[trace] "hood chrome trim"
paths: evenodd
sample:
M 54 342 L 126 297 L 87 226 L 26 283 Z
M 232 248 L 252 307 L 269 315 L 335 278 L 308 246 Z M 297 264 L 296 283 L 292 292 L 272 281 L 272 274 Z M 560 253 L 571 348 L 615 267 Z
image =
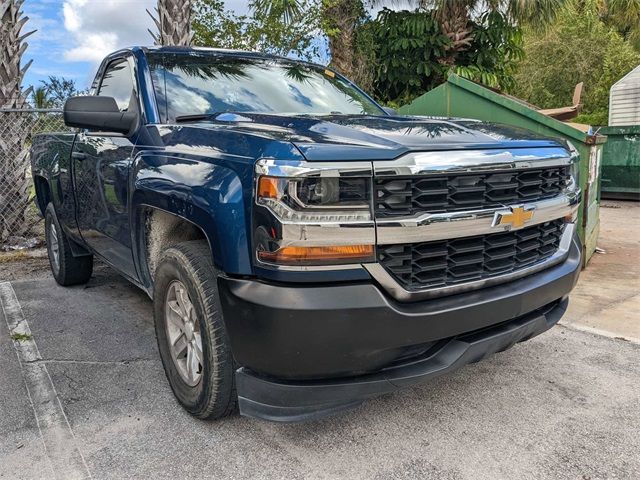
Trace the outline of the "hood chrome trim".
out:
M 570 151 L 562 147 L 539 147 L 537 148 L 489 149 L 481 150 L 458 150 L 419 152 L 411 152 L 391 161 L 378 160 L 373 162 L 374 173 L 375 177 L 455 174 L 488 171 L 502 171 L 507 170 L 545 168 L 557 166 L 566 166 L 575 163 L 579 157 L 577 151 Z
M 322 162 L 299 160 L 280 160 L 272 158 L 260 158 L 255 165 L 255 172 L 257 176 L 264 175 L 279 177 L 351 177 L 355 176 L 360 177 L 371 177 L 373 173 L 372 170 L 372 163 L 369 161 L 340 161 Z

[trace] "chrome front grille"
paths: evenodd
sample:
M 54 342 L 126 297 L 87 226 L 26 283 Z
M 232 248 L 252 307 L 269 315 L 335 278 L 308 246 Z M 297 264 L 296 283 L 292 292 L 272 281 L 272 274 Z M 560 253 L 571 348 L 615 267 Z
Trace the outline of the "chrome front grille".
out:
M 375 217 L 382 218 L 408 216 L 420 213 L 443 213 L 478 209 L 497 208 L 501 206 L 526 202 L 534 202 L 554 197 L 563 192 L 570 180 L 570 166 L 556 166 L 547 168 L 484 172 L 442 175 L 435 174 L 394 177 L 379 177 L 374 180 L 374 197 Z
M 378 261 L 393 278 L 407 290 L 417 290 L 430 288 L 447 287 L 511 274 L 542 263 L 549 259 L 558 251 L 566 223 L 562 218 L 528 227 L 519 230 L 420 243 L 382 245 L 378 245 Z

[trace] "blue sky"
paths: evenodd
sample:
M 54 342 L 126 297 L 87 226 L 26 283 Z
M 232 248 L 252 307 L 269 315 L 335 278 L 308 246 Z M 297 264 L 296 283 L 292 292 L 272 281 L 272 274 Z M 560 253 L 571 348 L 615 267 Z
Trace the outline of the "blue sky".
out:
M 23 34 L 36 28 L 37 32 L 27 39 L 29 46 L 23 57 L 23 63 L 33 58 L 33 63 L 27 72 L 23 82 L 25 87 L 30 85 L 39 86 L 41 81 L 51 75 L 67 77 L 74 80 L 79 88 L 84 88 L 90 85 L 100 61 L 106 54 L 123 47 L 134 45 L 150 45 L 153 41 L 147 29 L 156 29 L 146 10 L 153 10 L 157 0 L 26 0 L 22 6 L 29 19 L 23 30 Z M 246 0 L 225 0 L 225 6 L 239 14 L 246 14 L 248 9 Z M 393 8 L 407 7 L 404 0 L 390 0 L 378 4 L 377 11 L 381 4 L 388 3 Z
M 33 58 L 33 63 L 27 71 L 23 82 L 24 86 L 39 85 L 41 80 L 53 75 L 74 79 L 78 87 L 83 88 L 89 86 L 101 59 L 108 53 L 122 47 L 133 45 L 152 45 L 152 39 L 147 29 L 155 28 L 145 9 L 153 10 L 157 0 L 26 0 L 22 7 L 29 20 L 23 30 L 23 34 L 36 28 L 37 32 L 27 39 L 29 46 L 23 57 L 23 63 Z M 238 0 L 226 0 L 227 7 L 239 13 L 246 13 L 246 2 Z

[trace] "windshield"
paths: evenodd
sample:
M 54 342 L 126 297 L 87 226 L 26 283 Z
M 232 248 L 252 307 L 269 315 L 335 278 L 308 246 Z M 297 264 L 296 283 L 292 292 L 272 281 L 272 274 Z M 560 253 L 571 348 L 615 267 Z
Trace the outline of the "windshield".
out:
M 228 111 L 285 114 L 329 115 L 334 114 L 361 114 L 384 115 L 384 111 L 364 94 L 338 75 L 327 69 L 293 61 L 200 54 L 185 54 L 149 53 L 149 62 L 160 113 L 168 121 L 174 121 L 178 116 L 219 113 Z

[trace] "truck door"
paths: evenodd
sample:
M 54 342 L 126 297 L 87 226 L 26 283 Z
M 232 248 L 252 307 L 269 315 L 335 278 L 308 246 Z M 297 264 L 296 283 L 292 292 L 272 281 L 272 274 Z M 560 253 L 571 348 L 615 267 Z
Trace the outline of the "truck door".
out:
M 78 224 L 83 240 L 121 272 L 135 279 L 137 276 L 133 261 L 128 206 L 128 180 L 134 144 L 122 134 L 109 132 L 86 132 L 79 133 L 74 144 L 72 155 L 76 193 L 76 207 Z M 97 91 L 97 95 L 114 97 L 122 112 L 137 107 L 137 91 L 131 60 L 127 57 L 113 60 L 105 69 Z

